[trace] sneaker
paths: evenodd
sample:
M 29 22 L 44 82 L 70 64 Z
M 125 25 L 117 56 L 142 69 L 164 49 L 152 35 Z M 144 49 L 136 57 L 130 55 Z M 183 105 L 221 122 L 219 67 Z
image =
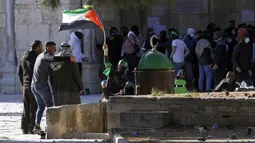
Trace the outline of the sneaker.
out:
M 40 135 L 42 130 L 41 129 L 40 125 L 35 125 L 34 130 L 33 128 L 33 133 L 36 134 Z

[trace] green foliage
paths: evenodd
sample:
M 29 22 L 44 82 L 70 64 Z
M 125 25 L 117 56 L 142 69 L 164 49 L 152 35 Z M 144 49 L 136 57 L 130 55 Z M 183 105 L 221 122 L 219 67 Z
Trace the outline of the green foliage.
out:
M 139 8 L 147 8 L 152 6 L 159 2 L 159 0 L 90 0 L 88 3 L 88 4 L 97 5 L 98 7 L 103 6 L 112 5 L 121 8 L 125 9 L 126 8 L 131 6 L 138 5 L 141 7 Z M 46 7 L 53 9 L 59 8 L 58 7 L 60 3 L 60 0 L 42 0 L 42 2 L 40 4 L 41 6 Z M 164 0 L 164 5 L 167 6 L 171 5 L 171 4 L 175 3 L 176 0 Z
M 53 10 L 57 9 L 60 3 L 60 0 L 42 0 L 39 4 L 40 6 L 52 9 Z

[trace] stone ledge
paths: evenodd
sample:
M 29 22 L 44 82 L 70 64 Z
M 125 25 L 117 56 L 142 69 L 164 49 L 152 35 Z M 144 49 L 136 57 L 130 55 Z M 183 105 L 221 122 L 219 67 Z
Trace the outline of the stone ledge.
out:
M 253 97 L 248 98 L 244 96 L 228 97 L 212 97 L 214 96 L 208 97 L 209 96 L 203 97 L 204 96 L 191 97 L 172 96 L 158 97 L 147 95 L 149 96 L 120 96 L 110 97 L 110 101 L 107 107 L 107 111 L 108 129 L 118 128 L 119 129 L 124 128 L 122 124 L 124 122 L 131 125 L 132 121 L 131 119 L 128 121 L 123 118 L 121 118 L 123 113 L 129 113 L 134 111 L 143 113 L 150 112 L 167 111 L 171 114 L 169 121 L 171 126 L 179 125 L 180 123 L 184 123 L 188 126 L 201 125 L 212 126 L 215 122 L 221 126 L 226 126 L 230 124 L 237 126 L 255 126 L 255 115 L 254 110 L 255 98 Z M 241 93 L 241 91 L 238 95 L 242 94 L 246 94 L 253 95 L 254 92 Z M 153 116 L 145 116 L 149 120 L 153 120 Z M 147 128 L 157 128 L 152 125 Z M 156 120 L 163 120 L 163 116 Z
M 99 104 L 92 104 L 74 105 L 70 105 L 58 107 L 52 107 L 46 110 L 46 119 L 47 129 L 46 131 L 48 136 L 46 137 L 49 139 L 57 139 L 64 138 L 68 139 L 77 138 L 87 135 L 83 133 L 104 133 L 105 131 L 106 126 L 105 122 L 106 118 L 105 113 L 106 104 L 102 103 L 97 103 Z

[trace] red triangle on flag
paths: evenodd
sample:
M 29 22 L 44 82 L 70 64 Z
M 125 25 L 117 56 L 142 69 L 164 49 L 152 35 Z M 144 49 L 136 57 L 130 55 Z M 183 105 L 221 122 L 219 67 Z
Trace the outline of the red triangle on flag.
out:
M 104 30 L 103 24 L 102 23 L 100 19 L 96 13 L 94 9 L 92 9 L 85 14 L 85 18 L 89 19 L 90 21 L 94 23 L 98 26 L 100 27 L 100 29 Z

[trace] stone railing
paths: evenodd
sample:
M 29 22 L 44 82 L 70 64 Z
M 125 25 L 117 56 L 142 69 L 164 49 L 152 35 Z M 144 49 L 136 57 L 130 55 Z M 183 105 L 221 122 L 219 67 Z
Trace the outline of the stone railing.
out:
M 102 133 L 109 133 L 111 138 L 116 133 L 130 132 L 129 131 L 148 129 L 156 129 L 171 126 L 179 125 L 192 126 L 201 125 L 212 126 L 213 124 L 217 124 L 221 127 L 230 125 L 237 126 L 255 126 L 255 97 L 254 99 L 255 93 L 239 93 L 236 95 L 243 94 L 247 96 L 236 98 L 232 97 L 232 92 L 227 98 L 221 97 L 206 96 L 196 97 L 174 97 L 168 96 L 164 97 L 152 96 L 149 95 L 145 96 L 120 96 L 110 97 L 109 103 L 103 103 L 79 105 L 74 105 L 49 108 L 46 113 L 47 121 L 47 138 L 52 139 L 57 139 L 62 138 L 66 139 L 75 138 L 81 139 L 98 136 L 102 139 L 108 135 Z M 100 133 L 102 134 L 87 134 L 89 133 Z

